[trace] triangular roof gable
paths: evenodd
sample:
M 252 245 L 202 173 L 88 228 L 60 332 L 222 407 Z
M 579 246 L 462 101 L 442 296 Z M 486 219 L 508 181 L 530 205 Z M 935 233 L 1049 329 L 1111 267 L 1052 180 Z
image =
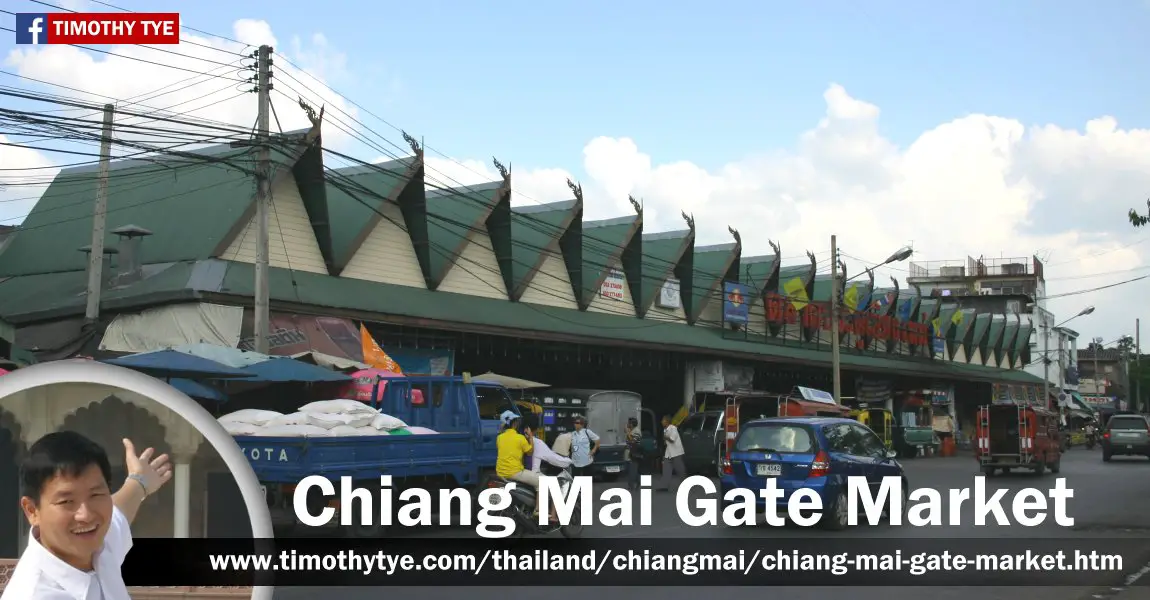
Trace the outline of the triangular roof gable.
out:
M 329 170 L 326 177 L 326 190 L 335 268 L 333 274 L 339 274 L 348 264 L 373 230 L 383 218 L 383 207 L 386 203 L 397 204 L 401 196 L 410 186 L 422 187 L 422 159 L 418 155 L 370 165 L 359 165 Z
M 227 238 L 237 224 L 240 231 L 247 224 L 246 209 L 254 202 L 256 153 L 252 147 L 232 148 L 226 143 L 183 152 L 179 155 L 111 161 L 107 201 L 107 246 L 111 247 L 117 239 L 110 232 L 120 225 L 133 224 L 151 230 L 142 259 L 149 263 L 210 258 L 231 242 Z M 98 179 L 98 167 L 85 165 L 60 171 L 0 255 L 0 276 L 7 276 L 87 269 L 84 255 L 75 249 L 91 243 L 92 210 Z M 273 177 L 293 165 L 307 147 L 300 145 L 297 153 L 287 153 L 274 146 L 272 151 Z
M 478 231 L 486 231 L 485 223 L 500 198 L 503 180 L 476 185 L 428 192 L 426 198 L 429 243 L 432 248 L 430 258 L 432 287 L 437 287 L 456 264 L 474 234 Z M 476 265 L 463 265 L 465 269 L 476 271 Z
M 554 255 L 561 256 L 559 241 L 577 217 L 578 202 L 574 199 L 559 202 L 530 206 L 521 206 L 511 207 L 511 243 L 512 269 L 510 297 L 513 301 L 522 297 L 548 257 Z
M 741 248 L 739 242 L 706 246 L 695 246 L 693 257 L 693 284 L 691 309 L 687 319 L 691 323 L 697 322 L 704 308 L 711 302 L 723 302 L 723 283 L 729 277 L 733 266 L 737 265 Z
M 979 350 L 980 354 L 985 354 L 985 343 L 990 329 L 991 321 L 991 313 L 980 313 L 975 316 L 974 323 L 972 328 L 968 354 L 968 362 L 972 362 L 973 350 Z
M 994 355 L 996 360 L 1001 351 L 1001 346 L 1003 339 L 1003 335 L 1005 328 L 1005 315 L 992 315 L 983 355 L 983 363 L 989 362 L 990 355 Z
M 779 268 L 779 257 L 773 254 L 760 256 L 740 257 L 741 277 L 742 283 L 752 286 L 760 297 L 767 292 L 771 279 Z
M 1020 326 L 1019 318 L 1017 314 L 1009 314 L 1006 319 L 1005 329 L 998 358 L 1001 363 L 1002 355 L 1004 355 L 1008 358 L 1010 366 L 1012 367 L 1017 357 L 1016 346 L 1017 337 L 1019 332 Z
M 1028 319 L 1021 319 L 1021 321 L 1015 343 L 1015 354 L 1017 358 L 1025 358 L 1025 352 L 1029 346 L 1031 334 L 1034 329 L 1033 323 Z
M 582 226 L 582 292 L 578 300 L 581 309 L 586 309 L 598 292 L 607 276 L 609 269 L 616 265 L 622 270 L 622 253 L 640 227 L 641 219 L 635 215 L 597 221 L 583 221 Z
M 672 277 L 676 268 L 694 240 L 694 230 L 685 230 L 643 234 L 642 263 L 641 267 L 642 277 L 639 306 L 637 312 L 641 317 L 647 313 L 662 289 L 663 282 Z

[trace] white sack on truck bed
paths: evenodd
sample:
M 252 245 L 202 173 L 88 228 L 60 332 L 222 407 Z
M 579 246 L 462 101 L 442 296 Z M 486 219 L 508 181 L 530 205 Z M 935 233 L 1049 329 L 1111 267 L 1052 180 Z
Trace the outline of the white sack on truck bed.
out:
M 290 414 L 281 416 L 272 419 L 263 425 L 263 427 L 296 426 L 310 425 L 307 413 L 297 412 Z
M 329 430 L 311 425 L 302 424 L 298 425 L 290 425 L 266 426 L 257 430 L 253 435 L 261 437 L 320 437 L 329 435 Z
M 361 401 L 346 399 L 336 399 L 332 400 L 314 401 L 298 408 L 299 412 L 312 413 L 339 414 L 369 414 L 374 415 L 379 413 L 375 409 Z
M 393 416 L 381 413 L 377 413 L 370 424 L 373 427 L 378 430 L 385 431 L 390 431 L 400 429 L 407 426 L 405 422 Z
M 353 428 L 357 428 L 371 425 L 377 413 L 352 414 L 321 413 L 304 411 L 303 414 L 307 415 L 307 424 L 329 429 L 339 426 L 344 426 Z
M 261 426 L 266 424 L 273 419 L 283 416 L 283 414 L 275 411 L 255 409 L 242 409 L 220 417 L 218 421 L 222 423 L 235 423 L 250 424 L 256 426 Z
M 411 434 L 420 435 L 434 434 L 438 434 L 438 432 L 429 428 L 423 427 L 413 426 L 415 427 L 407 427 L 407 429 Z
M 260 426 L 248 423 L 233 422 L 227 421 L 221 421 L 221 424 L 230 436 L 245 436 L 254 435 L 260 428 Z
M 344 425 L 339 425 L 329 430 L 329 435 L 333 437 L 358 436 L 380 436 L 389 435 L 388 432 L 377 430 L 370 426 L 362 427 L 352 427 Z

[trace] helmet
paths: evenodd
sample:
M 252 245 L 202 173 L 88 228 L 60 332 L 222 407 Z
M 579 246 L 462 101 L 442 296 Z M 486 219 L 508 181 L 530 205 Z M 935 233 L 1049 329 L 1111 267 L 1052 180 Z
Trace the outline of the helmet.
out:
M 512 411 L 509 410 L 504 412 L 500 416 L 500 420 L 504 426 L 508 426 L 515 420 L 520 418 L 519 415 Z

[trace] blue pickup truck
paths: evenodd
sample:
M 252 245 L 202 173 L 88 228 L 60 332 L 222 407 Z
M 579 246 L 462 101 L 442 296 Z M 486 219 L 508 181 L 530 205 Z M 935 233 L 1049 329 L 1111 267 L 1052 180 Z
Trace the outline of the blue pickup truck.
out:
M 494 468 L 497 456 L 496 439 L 499 429 L 498 415 L 505 410 L 518 411 L 507 392 L 497 384 L 467 381 L 462 377 L 407 377 L 380 380 L 377 385 L 385 385 L 381 401 L 374 408 L 402 420 L 410 426 L 427 428 L 440 432 L 433 435 L 394 435 L 303 438 L 240 436 L 234 438 L 248 459 L 262 485 L 276 526 L 296 525 L 292 501 L 295 484 L 310 475 L 322 475 L 332 481 L 338 493 L 340 477 L 350 477 L 377 499 L 381 475 L 392 475 L 393 498 L 398 499 L 400 490 L 412 487 L 431 489 L 450 487 L 474 488 L 483 481 L 484 472 Z M 315 514 L 326 505 L 336 505 L 335 498 L 325 498 L 314 488 L 308 498 L 309 512 Z M 382 526 L 357 526 L 349 532 L 358 537 L 376 537 L 383 534 Z M 480 413 L 480 398 L 488 408 Z M 491 402 L 502 397 L 506 402 Z

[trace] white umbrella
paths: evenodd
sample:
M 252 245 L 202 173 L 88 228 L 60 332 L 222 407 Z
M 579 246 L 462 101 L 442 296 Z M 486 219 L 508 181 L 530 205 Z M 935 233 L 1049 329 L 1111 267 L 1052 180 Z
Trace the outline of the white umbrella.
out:
M 505 389 L 518 390 L 545 388 L 550 387 L 548 384 L 540 383 L 516 377 L 506 376 L 490 372 L 474 377 L 476 381 L 483 381 L 501 384 Z

